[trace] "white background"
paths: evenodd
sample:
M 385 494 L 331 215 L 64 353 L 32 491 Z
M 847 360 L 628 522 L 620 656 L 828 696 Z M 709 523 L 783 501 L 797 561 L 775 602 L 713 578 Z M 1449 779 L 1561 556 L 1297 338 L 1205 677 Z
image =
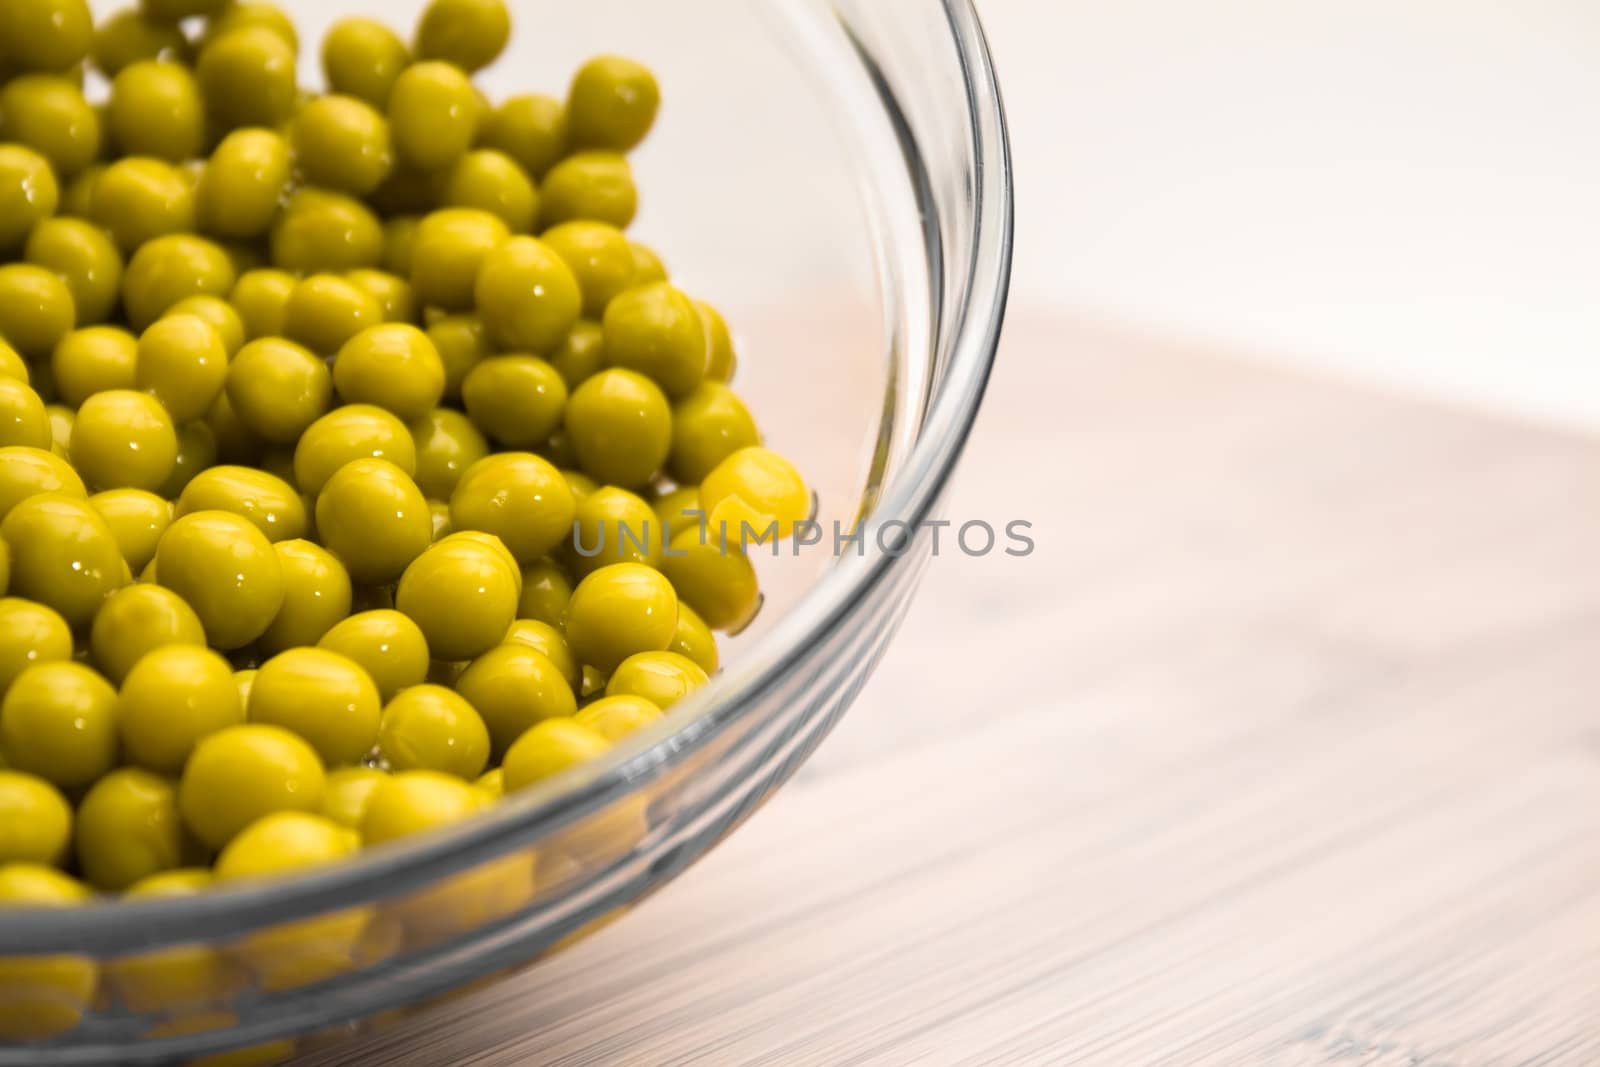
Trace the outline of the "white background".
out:
M 1472 405 L 1600 425 L 1600 4 L 1586 0 L 980 0 L 1013 123 L 1019 198 L 1017 295 L 1025 304 L 1046 304 L 1464 400 Z

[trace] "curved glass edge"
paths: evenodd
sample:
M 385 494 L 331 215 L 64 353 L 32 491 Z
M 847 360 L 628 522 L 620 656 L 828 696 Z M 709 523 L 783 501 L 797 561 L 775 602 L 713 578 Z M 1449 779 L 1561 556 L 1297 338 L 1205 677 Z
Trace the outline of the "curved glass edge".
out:
M 522 847 L 603 809 L 712 741 L 731 724 L 759 707 L 763 696 L 780 684 L 792 658 L 772 653 L 817 646 L 901 564 L 910 565 L 912 553 L 890 554 L 870 544 L 861 556 L 845 558 L 763 640 L 744 664 L 726 673 L 664 720 L 594 763 L 509 800 L 478 822 L 369 852 L 348 863 L 286 882 L 225 889 L 192 899 L 100 904 L 60 911 L 38 910 L 0 914 L 0 952 L 23 955 L 71 950 L 94 955 L 116 955 L 225 936 L 351 905 L 353 900 L 380 900 L 413 892 L 511 849 Z M 946 274 L 945 295 L 956 285 L 964 299 L 942 305 L 939 336 L 950 341 L 937 352 L 936 386 L 910 454 L 882 494 L 877 514 L 919 526 L 934 514 L 942 491 L 962 452 L 987 384 L 1004 317 L 1011 266 L 1014 221 L 1010 149 L 1002 101 L 981 24 L 970 0 L 928 0 L 943 8 L 962 69 L 968 116 L 971 250 L 955 281 Z M 834 10 L 843 23 L 855 27 L 865 3 L 835 3 Z

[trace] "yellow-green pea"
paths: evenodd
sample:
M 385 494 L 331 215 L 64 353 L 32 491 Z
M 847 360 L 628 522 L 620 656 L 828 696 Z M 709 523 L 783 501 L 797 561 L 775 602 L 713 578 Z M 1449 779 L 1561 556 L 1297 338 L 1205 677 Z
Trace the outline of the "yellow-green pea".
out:
M 0 446 L 0 520 L 4 519 L 16 505 L 33 496 L 48 493 L 56 493 L 83 498 L 87 496 L 87 491 L 80 477 L 68 462 L 45 449 L 27 446 Z
M 352 830 L 359 830 L 366 807 L 374 790 L 389 777 L 385 771 L 365 766 L 350 766 L 335 769 L 328 773 L 321 815 Z
M 56 392 L 64 403 L 76 408 L 94 395 L 112 389 L 133 389 L 133 368 L 139 353 L 139 340 L 119 326 L 91 326 L 85 330 L 76 330 L 62 338 L 50 360 L 51 372 L 56 380 Z
M 557 371 L 543 360 L 533 356 L 507 355 L 484 359 L 469 372 L 462 384 L 462 401 L 472 422 L 506 448 L 530 448 L 540 444 L 559 427 L 567 399 L 566 385 Z
M 534 237 L 512 237 L 484 257 L 475 284 L 476 305 L 491 338 L 505 350 L 542 354 L 556 349 L 577 320 L 583 302 L 576 277 L 564 261 L 548 246 Z
M 282 135 L 270 129 L 249 128 L 232 131 L 217 145 L 200 177 L 195 193 L 199 224 L 209 234 L 228 239 L 252 239 L 268 233 L 279 210 L 281 198 L 291 179 L 292 165 L 289 145 Z
M 662 709 L 644 697 L 631 694 L 607 695 L 589 704 L 577 713 L 575 720 L 613 743 L 661 718 Z
M 321 546 L 303 539 L 276 542 L 274 546 L 283 569 L 286 590 L 283 607 L 257 643 L 263 652 L 270 655 L 295 647 L 316 644 L 332 626 L 349 616 L 352 592 L 349 575 L 341 563 Z
M 261 27 L 277 34 L 296 52 L 299 47 L 299 37 L 293 20 L 285 11 L 273 4 L 256 0 L 229 0 L 208 20 L 202 45 L 234 30 L 249 27 Z
M 86 167 L 61 189 L 57 211 L 61 216 L 85 219 L 91 218 L 94 193 L 97 182 L 107 169 L 108 163 L 96 162 Z
M 173 504 L 152 492 L 131 488 L 120 488 L 97 493 L 89 498 L 89 502 L 107 523 L 131 570 L 136 573 L 142 570 L 154 556 L 160 537 L 173 518 Z
M 660 562 L 660 567 L 684 602 L 688 604 L 714 629 L 735 632 L 747 625 L 761 606 L 759 584 L 753 567 L 732 530 L 725 539 L 715 525 L 707 528 L 693 527 L 683 529 L 673 537 Z
M 0 446 L 22 446 L 49 449 L 54 442 L 43 401 L 30 386 L 14 378 L 0 379 Z
M 679 400 L 693 391 L 705 377 L 708 350 L 701 315 L 689 297 L 666 282 L 627 289 L 607 305 L 603 322 L 606 356 L 611 365 L 631 369 L 652 379 L 671 397 Z
M 268 443 L 286 445 L 298 442 L 308 427 L 327 412 L 332 399 L 332 379 L 325 363 L 304 347 L 287 340 L 270 337 L 252 341 L 239 350 L 228 369 L 225 387 L 230 409 L 253 436 Z
M 442 397 L 445 383 L 444 367 L 437 350 L 424 332 L 408 324 L 390 323 L 370 327 L 353 336 L 339 349 L 333 365 L 333 384 L 346 402 L 371 404 L 386 409 L 402 419 L 419 418 L 436 406 Z
M 448 500 L 467 468 L 490 453 L 488 443 L 473 421 L 460 412 L 447 408 L 436 408 L 409 424 L 416 455 L 415 481 L 426 497 L 436 500 Z
M 405 688 L 422 683 L 429 668 L 429 650 L 422 631 L 411 618 L 394 609 L 377 609 L 358 612 L 334 625 L 317 643 L 319 647 L 342 654 L 363 667 L 378 687 L 382 699 L 386 701 Z
M 409 279 L 412 272 L 414 245 L 416 235 L 420 222 L 420 215 L 401 215 L 387 218 L 383 224 L 383 234 L 384 246 L 382 262 L 382 270 L 399 277 Z
M 699 510 L 699 485 L 689 484 L 660 494 L 652 501 L 652 506 L 661 525 L 664 541 L 670 541 L 682 530 L 693 527 L 698 528 L 703 517 Z
M 564 427 L 583 471 L 603 483 L 632 489 L 644 486 L 663 468 L 671 448 L 671 412 L 667 397 L 656 383 L 641 374 L 621 368 L 609 368 L 591 376 L 571 393 L 564 415 Z
M 637 192 L 627 159 L 620 154 L 606 151 L 583 151 L 568 156 L 549 170 L 540 185 L 541 222 L 550 225 L 576 220 L 589 220 L 607 223 L 619 228 L 626 228 L 637 212 Z
M 192 315 L 174 315 L 163 318 L 149 326 L 140 337 L 135 373 L 136 385 L 155 396 L 176 420 L 185 422 L 199 418 L 207 412 L 225 384 L 228 371 L 228 353 L 218 332 L 206 321 Z
M 568 91 L 567 108 L 571 142 L 576 147 L 609 149 L 621 152 L 632 149 L 647 135 L 654 121 L 660 100 L 659 88 L 652 73 L 640 63 L 618 56 L 599 56 L 588 61 L 577 71 Z
M 75 420 L 75 413 L 73 409 L 60 404 L 47 404 L 45 410 L 49 420 L 52 438 L 51 452 L 66 459 L 70 454 L 71 429 Z
M 412 60 L 406 45 L 392 29 L 375 19 L 349 16 L 336 22 L 325 36 L 321 51 L 322 64 L 331 91 L 356 97 L 377 108 L 385 108 L 395 82 Z
M 444 208 L 424 216 L 418 224 L 412 247 L 411 281 L 418 300 L 424 305 L 454 311 L 466 311 L 473 307 L 477 280 L 487 258 L 509 239 L 509 230 L 499 216 L 474 208 Z
M 715 673 L 719 666 L 719 655 L 714 634 L 709 626 L 687 602 L 680 598 L 678 624 L 669 650 L 687 658 L 697 664 L 708 676 Z
M 311 744 L 325 764 L 333 766 L 358 763 L 370 752 L 378 738 L 381 706 L 377 688 L 365 671 L 354 661 L 326 649 L 298 647 L 277 654 L 260 666 L 251 688 L 247 716 L 251 723 L 275 725 L 292 731 Z
M 481 716 L 463 697 L 443 686 L 419 684 L 396 695 L 383 710 L 378 742 L 379 756 L 392 771 L 431 770 L 470 780 L 482 774 L 490 755 L 489 732 Z
M 75 821 L 75 848 L 80 871 L 91 884 L 106 891 L 121 891 L 148 876 L 180 866 L 184 850 L 184 833 L 178 807 L 176 782 L 135 767 L 123 767 L 108 774 L 93 785 L 79 805 Z
M 74 789 L 91 784 L 116 766 L 119 748 L 116 720 L 117 691 L 95 671 L 78 663 L 53 662 L 30 666 L 17 677 L 0 702 L 0 742 L 11 768 L 40 776 L 61 788 Z
M 411 433 L 394 414 L 372 405 L 346 404 L 317 419 L 302 435 L 295 450 L 293 464 L 295 483 L 306 493 L 318 495 L 333 474 L 347 463 L 360 458 L 377 458 L 387 460 L 409 476 L 417 471 L 417 456 Z
M 159 495 L 174 501 L 198 474 L 214 466 L 218 457 L 218 448 L 215 435 L 209 423 L 204 421 L 193 421 L 179 425 L 177 433 L 178 449 L 171 475 L 158 491 Z
M 530 453 L 509 452 L 490 455 L 473 464 L 462 476 L 450 501 L 452 523 L 457 530 L 479 530 L 498 536 L 522 567 L 530 566 L 569 537 L 577 504 L 560 472 L 547 461 Z
M 24 74 L 0 84 L 0 139 L 32 148 L 48 160 L 59 179 L 70 179 L 98 157 L 101 147 L 102 130 L 99 117 L 93 107 L 86 101 L 80 88 L 68 78 L 49 74 Z
M 387 118 L 371 105 L 356 97 L 333 94 L 315 98 L 299 110 L 292 123 L 292 140 L 296 158 L 308 181 L 313 184 L 362 196 L 372 192 L 387 178 L 395 164 Z
M 652 248 L 637 241 L 630 240 L 630 246 L 633 256 L 635 269 L 634 284 L 641 285 L 669 281 L 668 272 L 659 256 Z
M 292 115 L 296 98 L 296 50 L 278 34 L 262 26 L 248 26 L 222 34 L 201 48 L 195 70 L 211 118 L 225 129 L 249 126 L 277 127 Z
M 522 735 L 506 754 L 503 766 L 504 786 L 508 793 L 528 787 L 604 754 L 612 746 L 606 737 L 592 728 L 568 717 L 550 719 L 536 724 Z
M 285 596 L 283 570 L 271 543 L 252 522 L 238 515 L 220 511 L 201 511 L 176 518 L 161 539 L 154 562 L 160 583 L 176 592 L 192 606 L 204 625 L 210 645 L 227 650 L 241 648 L 259 638 L 280 610 Z
M 432 523 L 427 502 L 409 476 L 388 460 L 369 458 L 353 460 L 338 469 L 324 486 L 316 501 L 316 526 L 324 545 L 344 562 L 354 580 L 365 585 L 395 581 L 432 542 Z
M 578 281 L 583 298 L 583 315 L 599 319 L 613 298 L 635 283 L 636 269 L 631 245 L 621 230 L 606 223 L 580 220 L 560 224 L 544 231 L 541 238 L 571 269 Z
M 493 149 L 478 149 L 469 152 L 443 173 L 439 199 L 443 206 L 473 208 L 490 212 L 502 220 L 513 235 L 530 233 L 538 214 L 538 192 L 532 180 L 510 156 Z
M 17 597 L 0 598 L 0 696 L 9 689 L 13 681 L 24 669 L 35 664 L 70 660 L 73 652 L 72 636 L 66 621 L 54 610 L 42 604 Z
M 273 269 L 251 270 L 240 275 L 228 299 L 238 313 L 244 326 L 246 340 L 282 336 L 288 301 L 298 283 L 294 275 L 287 272 Z
M 16 350 L 4 341 L 0 339 L 0 376 L 14 378 L 26 384 L 30 383 L 31 377 L 28 365 Z
M 470 371 L 480 362 L 493 354 L 481 319 L 473 313 L 444 316 L 428 326 L 426 332 L 435 345 L 445 369 L 445 396 L 452 399 L 459 398 L 462 384 Z
M 29 263 L 0 264 L 0 336 L 25 357 L 35 361 L 45 360 L 59 341 L 73 329 L 75 322 L 75 304 L 70 288 L 54 271 Z
M 730 453 L 705 475 L 700 484 L 701 506 L 711 527 L 717 530 L 727 529 L 730 540 L 739 537 L 746 526 L 759 535 L 771 530 L 780 538 L 788 537 L 795 523 L 807 519 L 812 509 L 811 492 L 792 463 L 774 451 L 760 446 L 748 446 Z
M 230 360 L 235 356 L 245 342 L 245 330 L 242 318 L 234 307 L 222 298 L 211 295 L 197 295 L 184 298 L 171 306 L 166 315 L 191 315 L 204 321 L 216 331 Z
M 575 713 L 576 704 L 573 692 L 558 666 L 542 653 L 525 644 L 504 644 L 493 648 L 472 662 L 456 682 L 456 690 L 479 714 L 487 726 L 495 756 L 501 756 L 529 728 L 546 719 L 568 717 Z
M 132 763 L 163 775 L 180 773 L 197 746 L 207 738 L 245 721 L 244 709 L 231 668 L 224 658 L 199 643 L 183 641 L 152 648 L 131 666 L 123 680 L 118 707 L 118 725 L 124 751 Z
M 134 667 L 150 653 L 159 648 L 176 645 L 204 647 L 206 638 L 198 616 L 179 596 L 165 588 L 147 582 L 123 587 L 109 596 L 95 617 L 90 633 L 90 649 L 95 665 L 114 683 L 121 685 Z
M 394 82 L 386 106 L 395 148 L 403 160 L 424 171 L 438 171 L 448 166 L 465 154 L 474 141 L 480 114 L 480 105 L 474 88 L 464 72 L 452 64 L 435 61 L 422 61 L 407 67 Z
M 131 575 L 108 525 L 82 496 L 50 493 L 31 497 L 15 505 L 0 524 L 0 535 L 9 545 L 12 556 L 12 592 L 54 608 L 71 626 L 87 626 L 108 595 L 129 582 Z
M 222 248 L 210 241 L 187 234 L 174 234 L 154 238 L 141 245 L 129 261 L 123 280 L 123 306 L 130 324 L 136 330 L 145 330 L 181 300 L 196 295 L 226 296 L 236 283 L 236 275 L 231 260 Z M 174 411 L 174 417 L 186 422 L 191 417 Z
M 660 522 L 650 505 L 635 493 L 607 485 L 588 494 L 578 501 L 575 514 L 570 555 L 566 556 L 575 576 L 582 578 L 601 568 L 615 563 L 632 562 L 653 566 L 659 566 L 663 544 Z
M 416 317 L 416 305 L 415 296 L 409 281 L 397 275 L 380 270 L 364 269 L 349 272 L 345 277 L 351 283 L 374 298 L 379 304 L 384 322 L 411 323 Z
M 573 589 L 573 582 L 563 567 L 549 559 L 541 559 L 523 569 L 523 590 L 518 607 L 518 619 L 538 620 L 558 629 L 562 625 Z
M 91 56 L 95 65 L 106 77 L 114 79 L 119 72 L 131 64 L 145 60 L 186 58 L 190 46 L 180 27 L 154 19 L 135 8 L 125 8 L 102 21 L 95 30 Z
M 723 383 L 707 380 L 675 404 L 673 411 L 673 442 L 667 469 L 679 483 L 699 483 L 729 456 L 743 448 L 760 445 L 761 437 L 753 418 L 740 398 Z
M 250 522 L 272 543 L 304 537 L 307 527 L 307 512 L 303 501 L 292 485 L 267 471 L 241 466 L 214 466 L 196 473 L 177 500 L 175 515 L 181 517 L 199 512 L 221 511 L 240 516 Z
M 45 220 L 35 227 L 27 242 L 24 255 L 28 262 L 53 270 L 65 281 L 73 296 L 76 323 L 81 326 L 105 322 L 112 316 L 119 296 L 124 264 L 115 244 L 104 231 L 81 219 L 61 217 Z
M 658 571 L 637 563 L 617 563 L 591 573 L 578 584 L 567 607 L 566 624 L 567 642 L 581 663 L 609 672 L 637 652 L 662 651 L 669 647 L 676 631 L 677 597 L 670 582 Z
M 14 863 L 57 864 L 65 857 L 72 834 L 72 810 L 58 789 L 44 778 L 10 769 L 0 769 L 0 866 Z
M 330 355 L 363 330 L 384 323 L 382 304 L 369 293 L 345 278 L 330 274 L 316 274 L 301 280 L 292 292 L 286 306 L 283 327 L 285 336 L 318 353 Z
M 319 271 L 336 272 L 375 267 L 382 261 L 384 243 L 383 228 L 376 215 L 360 200 L 329 190 L 303 188 L 293 193 L 273 224 L 270 235 L 270 252 L 272 264 L 279 269 L 307 273 Z
M 473 658 L 500 643 L 516 612 L 520 574 L 510 556 L 473 540 L 450 537 L 427 548 L 406 568 L 396 593 L 396 609 L 417 622 L 434 657 L 456 662 Z
M 84 401 L 75 418 L 71 448 L 71 460 L 90 486 L 100 489 L 130 488 L 148 490 L 159 489 L 170 476 L 177 457 L 177 434 L 170 414 L 154 396 L 133 390 L 118 389 L 94 393 Z
M 195 193 L 178 168 L 164 161 L 145 157 L 126 157 L 110 163 L 93 184 L 88 217 L 97 225 L 107 230 L 124 253 L 130 253 L 155 238 L 189 231 L 194 228 L 196 215 Z
M 733 379 L 737 365 L 737 357 L 729 329 L 721 314 L 713 307 L 703 301 L 695 300 L 694 304 L 701 316 L 707 339 L 708 357 L 706 377 L 713 381 L 726 383 Z
M 108 115 L 110 132 L 119 150 L 126 155 L 148 156 L 180 164 L 199 154 L 205 139 L 205 107 L 198 84 L 189 68 L 178 61 L 142 60 L 126 67 L 113 79 Z
M 561 375 L 570 392 L 605 367 L 604 331 L 599 323 L 581 318 L 574 324 L 560 344 L 546 359 Z
M 443 60 L 471 73 L 488 66 L 504 49 L 509 39 L 511 28 L 510 14 L 503 0 L 431 0 L 421 16 L 416 33 L 416 54 L 423 60 Z
M 514 159 L 528 176 L 538 180 L 565 154 L 567 143 L 567 121 L 565 108 L 561 101 L 546 95 L 526 94 L 508 98 L 488 115 L 479 136 L 479 143 L 485 147 L 497 149 Z
M 274 726 L 250 723 L 226 728 L 202 739 L 185 765 L 180 785 L 179 803 L 186 824 L 198 839 L 212 848 L 222 848 L 241 831 L 265 816 L 284 811 L 315 812 L 321 808 L 326 782 L 325 772 L 315 750 L 294 733 Z
M 556 626 L 536 619 L 523 618 L 513 621 L 501 643 L 523 644 L 542 652 L 559 668 L 575 692 L 581 684 L 582 669 L 566 642 L 564 635 Z
M 61 192 L 56 175 L 48 160 L 39 153 L 20 145 L 0 144 L 0 254 L 20 247 L 36 223 L 55 214 L 61 199 Z
M 693 660 L 669 650 L 636 653 L 619 664 L 607 682 L 606 696 L 632 695 L 646 699 L 664 710 L 707 683 L 709 677 Z

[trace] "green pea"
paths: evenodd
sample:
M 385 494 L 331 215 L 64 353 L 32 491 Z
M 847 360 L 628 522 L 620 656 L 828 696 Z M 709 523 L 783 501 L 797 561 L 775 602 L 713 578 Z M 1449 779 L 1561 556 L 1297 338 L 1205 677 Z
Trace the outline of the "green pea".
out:
M 492 64 L 504 49 L 509 39 L 511 28 L 510 14 L 503 0 L 431 0 L 420 19 L 416 36 L 416 52 L 420 59 L 447 61 L 470 73 Z
M 549 246 L 533 237 L 513 237 L 484 257 L 475 285 L 476 306 L 492 340 L 506 350 L 543 354 L 554 350 L 568 333 L 581 311 L 581 292 L 572 271 Z
M 88 54 L 93 38 L 93 20 L 86 0 L 8 0 L 0 9 L 0 56 L 20 70 L 53 72 L 64 70 L 83 60 Z
M 601 56 L 590 60 L 578 70 L 569 88 L 567 107 L 571 140 L 577 147 L 608 149 L 620 152 L 629 151 L 645 138 L 653 124 L 660 102 L 659 88 L 652 73 L 640 63 L 618 56 Z
M 645 486 L 663 467 L 670 452 L 672 434 L 671 413 L 667 398 L 653 381 L 635 372 L 614 367 L 595 374 L 572 392 L 565 412 L 564 425 L 583 470 L 602 483 L 631 489 Z
M 70 179 L 98 157 L 101 147 L 102 132 L 99 116 L 85 99 L 80 88 L 69 79 L 55 75 L 31 74 L 13 78 L 0 89 L 0 138 L 32 148 L 48 159 L 59 179 Z
M 281 197 L 289 184 L 292 169 L 290 149 L 286 140 L 279 133 L 265 129 L 241 129 L 228 134 L 218 145 L 203 171 L 195 191 L 199 223 L 208 234 L 227 239 L 251 239 L 267 234 L 279 210 Z
M 475 139 L 480 107 L 475 90 L 462 70 L 448 63 L 434 61 L 417 63 L 405 69 L 395 81 L 386 107 L 395 147 L 401 159 L 424 171 L 437 171 L 449 166 L 466 153 Z
M 383 114 L 369 104 L 354 96 L 331 95 L 316 98 L 300 109 L 293 122 L 293 142 L 296 158 L 307 179 L 312 183 L 359 196 L 372 192 L 387 178 L 395 163 L 388 123 Z
M 140 246 L 129 262 L 123 278 L 123 303 L 130 325 L 139 330 L 146 328 L 181 300 L 196 295 L 226 296 L 234 286 L 236 277 L 231 261 L 224 250 L 213 242 L 188 234 L 172 234 L 153 239 Z M 198 417 L 203 411 L 192 415 L 178 415 L 183 418 Z
M 484 147 L 496 149 L 511 157 L 529 177 L 540 180 L 567 151 L 567 119 L 564 105 L 553 97 L 537 94 L 527 94 L 508 98 L 488 115 L 479 136 L 479 143 Z
M 270 231 L 271 264 L 279 269 L 307 273 L 320 271 L 339 272 L 377 266 L 382 259 L 384 242 L 382 225 L 372 211 L 358 199 L 327 190 L 306 188 L 293 193 Z
M 76 314 L 72 293 L 66 283 L 53 271 L 31 264 L 12 263 L 0 266 L 0 334 L 25 357 L 38 361 L 47 358 L 58 342 L 73 328 Z
M 122 70 L 113 81 L 108 115 L 111 134 L 124 154 L 150 156 L 178 164 L 199 154 L 205 138 L 205 111 L 198 84 L 190 69 L 178 62 L 147 60 L 131 64 Z
M 526 449 L 540 444 L 559 426 L 567 400 L 567 389 L 559 373 L 549 364 L 537 357 L 511 355 L 488 358 L 477 364 L 467 376 L 462 384 L 462 400 L 470 418 L 480 429 L 507 448 Z
M 201 49 L 195 71 L 211 118 L 225 130 L 248 126 L 278 127 L 293 114 L 297 95 L 295 49 L 278 34 L 263 26 L 247 26 L 221 35 Z
M 395 82 L 411 61 L 409 51 L 400 37 L 384 24 L 369 18 L 352 17 L 341 19 L 332 26 L 324 39 L 321 54 L 323 68 L 332 91 L 358 98 L 377 108 L 385 108 Z
M 91 57 L 96 67 L 109 78 L 115 78 L 122 70 L 136 62 L 147 60 L 182 60 L 187 58 L 190 50 L 188 41 L 180 27 L 154 19 L 136 8 L 126 8 L 102 21 L 95 31 Z
M 142 157 L 127 157 L 110 164 L 94 184 L 90 201 L 90 219 L 109 232 L 123 253 L 131 253 L 147 242 L 162 236 L 183 233 L 194 229 L 196 216 L 195 193 L 179 169 L 161 160 Z
M 54 214 L 60 202 L 61 193 L 57 178 L 48 160 L 36 151 L 20 145 L 0 144 L 0 253 L 20 247 L 36 223 Z
M 570 155 L 550 169 L 541 183 L 541 222 L 548 225 L 582 219 L 607 223 L 625 229 L 637 212 L 637 192 L 627 158 L 614 152 L 590 150 Z
M 115 244 L 105 231 L 81 219 L 59 217 L 45 220 L 36 225 L 26 244 L 24 256 L 27 261 L 55 272 L 65 281 L 73 296 L 76 323 L 81 326 L 105 322 L 111 318 L 117 304 L 125 264 Z
M 439 200 L 444 206 L 476 208 L 494 214 L 504 222 L 511 233 L 521 234 L 530 232 L 538 215 L 538 193 L 533 181 L 509 155 L 492 149 L 479 149 L 469 152 L 445 172 Z

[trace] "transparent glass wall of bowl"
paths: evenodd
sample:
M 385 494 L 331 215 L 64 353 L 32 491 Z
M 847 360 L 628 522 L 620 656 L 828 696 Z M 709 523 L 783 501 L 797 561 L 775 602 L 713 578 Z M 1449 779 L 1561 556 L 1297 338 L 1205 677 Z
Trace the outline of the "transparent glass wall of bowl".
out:
M 524 34 L 487 83 L 494 96 L 531 87 L 557 92 L 580 57 L 603 50 L 635 53 L 658 68 L 668 99 L 661 126 L 637 160 L 645 202 L 636 233 L 662 250 L 679 281 L 725 308 L 742 343 L 740 380 L 774 443 L 792 453 L 818 486 L 825 518 L 850 522 L 874 498 L 891 518 L 928 515 L 976 408 L 997 328 L 1009 245 L 1009 188 L 998 103 L 965 80 L 988 78 L 970 9 L 954 0 L 689 0 L 669 5 L 599 1 L 583 5 L 517 3 Z M 719 681 L 602 762 L 509 800 L 485 820 L 306 878 L 221 894 L 181 910 L 148 906 L 42 925 L 0 921 L 0 997 L 18 997 L 60 1027 L 30 1043 L 0 1032 L 0 1064 L 160 1063 L 253 1045 L 267 1058 L 348 1036 L 356 1020 L 382 1021 L 566 947 L 614 919 L 695 861 L 783 784 L 851 704 L 902 618 L 929 554 L 926 534 L 907 553 L 765 561 L 770 608 Z M 319 7 L 287 0 L 306 29 L 306 65 L 324 25 L 347 11 L 409 20 L 421 0 L 359 0 Z

